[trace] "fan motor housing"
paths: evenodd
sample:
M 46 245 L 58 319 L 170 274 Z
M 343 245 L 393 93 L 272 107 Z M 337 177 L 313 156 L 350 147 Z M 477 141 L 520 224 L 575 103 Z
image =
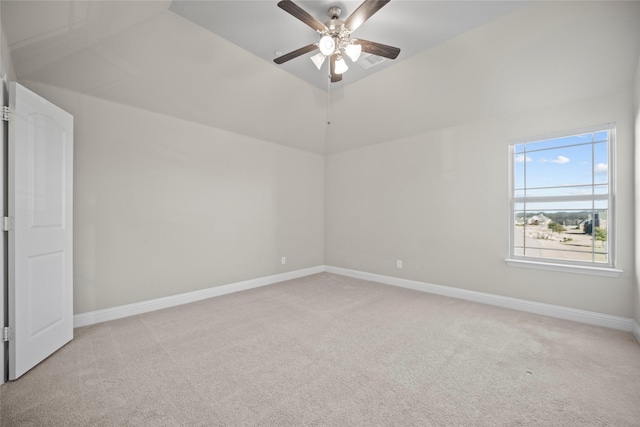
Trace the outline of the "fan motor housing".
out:
M 342 21 L 338 19 L 332 19 L 332 20 L 326 23 L 325 25 L 327 26 L 328 30 L 327 34 L 334 35 L 340 35 L 340 34 L 344 28 L 344 21 Z

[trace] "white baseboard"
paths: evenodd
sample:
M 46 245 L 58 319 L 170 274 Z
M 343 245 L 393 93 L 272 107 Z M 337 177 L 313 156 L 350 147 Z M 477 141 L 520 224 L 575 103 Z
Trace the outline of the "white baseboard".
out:
M 198 301 L 227 294 L 251 289 L 324 272 L 325 266 L 319 266 L 263 277 L 205 289 L 131 304 L 74 315 L 74 328 L 87 326 L 107 321 L 113 320 Z
M 639 344 L 640 342 L 640 323 L 639 325 L 638 321 L 634 320 L 633 323 L 632 328 L 632 332 L 638 342 Z
M 640 342 L 640 329 L 633 319 L 603 314 L 589 311 L 570 308 L 480 292 L 410 280 L 330 266 L 326 266 L 325 271 L 332 273 L 420 291 L 465 300 L 516 310 L 568 320 L 630 332 L 633 332 Z
M 511 309 L 625 331 L 631 332 L 640 343 L 640 325 L 633 319 L 614 316 L 588 311 L 547 304 L 458 288 L 387 276 L 330 266 L 317 266 L 305 269 L 253 279 L 157 299 L 74 315 L 74 327 L 81 327 L 189 303 L 290 280 L 323 272 L 327 272 L 409 289 Z

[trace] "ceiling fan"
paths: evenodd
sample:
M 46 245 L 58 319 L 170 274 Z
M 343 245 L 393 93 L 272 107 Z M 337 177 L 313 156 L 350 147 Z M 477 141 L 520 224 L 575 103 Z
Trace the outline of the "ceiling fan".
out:
M 322 35 L 319 42 L 305 46 L 274 59 L 275 64 L 281 64 L 304 54 L 319 50 L 311 59 L 319 70 L 328 56 L 329 58 L 330 82 L 337 82 L 342 80 L 342 73 L 346 71 L 348 67 L 343 57 L 348 56 L 355 62 L 359 57 L 362 51 L 375 55 L 391 59 L 395 59 L 400 52 L 399 48 L 361 39 L 352 39 L 351 34 L 367 20 L 391 0 L 365 0 L 345 21 L 339 20 L 342 10 L 336 6 L 330 7 L 327 12 L 330 19 L 326 24 L 321 22 L 290 0 L 281 0 L 277 5 Z

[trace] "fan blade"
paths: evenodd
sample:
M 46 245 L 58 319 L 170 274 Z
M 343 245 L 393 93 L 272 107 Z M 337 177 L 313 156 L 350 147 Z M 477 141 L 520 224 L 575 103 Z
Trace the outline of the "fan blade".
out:
M 283 0 L 277 3 L 277 6 L 289 13 L 318 32 L 322 32 L 328 29 L 323 23 L 319 21 L 307 12 L 298 6 L 290 0 Z
M 390 46 L 375 42 L 359 39 L 357 39 L 353 42 L 362 46 L 362 51 L 379 56 L 391 59 L 396 59 L 399 54 L 401 49 L 396 47 Z
M 365 0 L 344 22 L 345 27 L 352 32 L 354 31 L 379 10 L 391 0 Z
M 310 44 L 281 56 L 274 59 L 275 64 L 281 64 L 297 57 L 313 51 L 319 48 L 316 44 Z
M 330 58 L 330 70 L 331 82 L 338 82 L 342 80 L 342 75 L 340 74 L 336 74 L 335 71 L 336 55 L 331 55 Z

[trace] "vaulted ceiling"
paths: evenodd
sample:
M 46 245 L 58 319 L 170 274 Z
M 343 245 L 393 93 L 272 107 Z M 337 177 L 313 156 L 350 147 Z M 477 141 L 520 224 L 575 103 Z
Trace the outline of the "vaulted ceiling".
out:
M 324 153 L 360 147 L 498 115 L 519 113 L 630 87 L 640 49 L 640 2 L 544 2 L 422 1 L 393 0 L 358 30 L 360 37 L 402 47 L 401 57 L 369 70 L 358 70 L 354 63 L 342 81 L 327 92 L 325 77 L 303 56 L 281 67 L 273 63 L 274 50 L 286 52 L 314 41 L 314 31 L 275 6 L 277 1 L 215 1 L 211 2 L 167 1 L 1 1 L 2 27 L 18 80 L 30 85 L 49 85 L 313 152 Z M 300 1 L 300 5 L 320 19 L 330 4 L 340 4 L 348 15 L 360 2 Z
M 336 90 L 421 52 L 425 51 L 452 38 L 526 5 L 530 0 L 494 1 L 418 1 L 394 0 L 387 3 L 353 33 L 353 38 L 360 38 L 399 47 L 401 51 L 399 57 L 392 61 L 378 56 L 370 57 L 365 54 L 355 65 L 347 58 L 350 66 L 342 81 L 332 84 L 330 90 Z M 319 41 L 319 33 L 276 6 L 277 1 L 220 1 L 174 0 L 170 8 L 177 13 L 263 59 L 270 63 L 276 56 Z M 322 23 L 329 21 L 328 8 L 336 5 L 341 11 L 340 19 L 345 20 L 362 4 L 362 0 L 342 1 L 338 0 L 310 1 L 298 0 L 294 3 Z M 313 53 L 284 64 L 280 67 L 323 90 L 328 90 L 328 66 L 324 63 L 320 73 L 309 59 Z

